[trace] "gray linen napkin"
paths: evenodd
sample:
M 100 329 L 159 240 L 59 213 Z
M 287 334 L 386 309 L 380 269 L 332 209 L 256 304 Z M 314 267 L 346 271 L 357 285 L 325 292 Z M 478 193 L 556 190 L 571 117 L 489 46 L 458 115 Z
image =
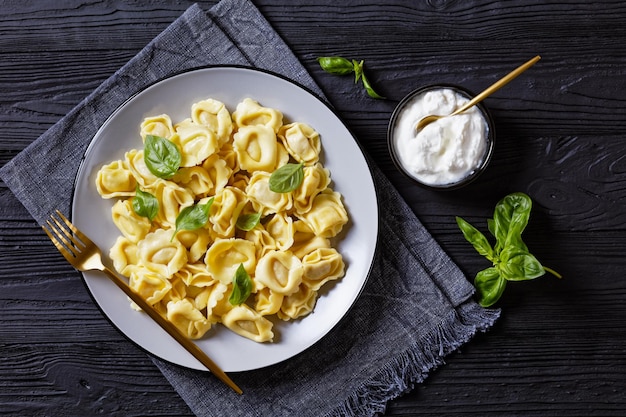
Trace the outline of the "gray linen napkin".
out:
M 444 357 L 467 341 L 478 331 L 486 331 L 499 316 L 499 310 L 485 310 L 472 301 L 473 288 L 458 268 L 435 242 L 389 182 L 374 164 L 370 164 L 379 198 L 382 202 L 378 248 L 371 274 L 362 294 L 346 317 L 323 339 L 294 358 L 267 368 L 230 375 L 244 390 L 244 396 L 237 396 L 210 374 L 183 368 L 154 358 L 155 363 L 197 416 L 292 416 L 370 415 L 383 411 L 388 401 L 406 392 L 425 378 L 430 370 L 443 363 Z M 38 222 L 42 223 L 55 208 L 69 214 L 74 180 L 81 159 L 92 137 L 110 114 L 129 97 L 156 81 L 184 70 L 214 64 L 233 64 L 257 67 L 283 74 L 323 97 L 322 92 L 293 54 L 260 13 L 248 0 L 223 0 L 206 12 L 194 5 L 67 115 L 0 170 L 0 176 Z

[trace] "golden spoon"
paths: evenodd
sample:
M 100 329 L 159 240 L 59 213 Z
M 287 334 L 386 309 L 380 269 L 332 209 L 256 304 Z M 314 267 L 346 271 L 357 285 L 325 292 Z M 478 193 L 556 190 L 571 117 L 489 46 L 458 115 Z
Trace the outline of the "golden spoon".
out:
M 462 106 L 449 115 L 430 115 L 423 118 L 416 124 L 416 130 L 419 131 L 429 124 L 441 118 L 457 115 L 465 111 L 478 103 L 508 83 L 538 61 L 542 57 L 536 56 L 511 72 L 507 75 L 496 82 Z

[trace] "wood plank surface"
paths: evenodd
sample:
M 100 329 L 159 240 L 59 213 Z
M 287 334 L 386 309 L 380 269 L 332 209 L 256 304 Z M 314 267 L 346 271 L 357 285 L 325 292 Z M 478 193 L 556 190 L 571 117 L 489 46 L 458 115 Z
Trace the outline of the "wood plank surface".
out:
M 443 0 L 411 1 L 254 0 L 256 4 L 317 81 L 368 154 L 383 169 L 439 243 L 470 277 L 487 264 L 463 239 L 453 219 L 459 214 L 483 230 L 496 202 L 508 192 L 525 191 L 536 203 L 524 239 L 540 261 L 564 274 L 562 280 L 547 276 L 532 282 L 510 284 L 500 304 L 502 316 L 492 331 L 478 336 L 453 355 L 422 384 L 390 403 L 385 416 L 623 416 L 626 409 L 626 106 L 626 3 L 617 1 L 465 1 Z M 78 275 L 60 256 L 10 190 L 0 182 L 0 416 L 191 416 L 191 412 L 144 353 L 119 334 L 96 308 Z M 181 14 L 193 1 L 6 0 L 0 3 L 0 166 L 7 162 L 62 117 Z M 400 99 L 415 88 L 432 83 L 456 83 L 477 92 L 537 53 L 543 58 L 535 67 L 486 101 L 496 121 L 497 143 L 493 162 L 477 183 L 456 192 L 434 192 L 416 188 L 396 171 L 388 155 L 385 139 L 389 116 Z M 386 101 L 354 97 L 352 80 L 323 73 L 314 58 L 325 55 L 338 55 L 365 60 L 367 74 Z M 199 1 L 206 9 L 216 2 Z

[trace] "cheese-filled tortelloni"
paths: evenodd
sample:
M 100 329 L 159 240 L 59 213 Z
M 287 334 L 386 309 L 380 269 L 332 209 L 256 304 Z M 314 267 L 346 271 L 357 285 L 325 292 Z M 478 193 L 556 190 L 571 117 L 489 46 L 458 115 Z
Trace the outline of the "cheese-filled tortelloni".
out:
M 201 166 L 195 166 L 191 167 L 184 167 L 179 169 L 172 179 L 172 181 L 180 185 L 189 191 L 193 196 L 204 197 L 215 194 L 215 186 L 213 181 L 209 174 L 209 172 Z
M 253 243 L 244 239 L 237 238 L 223 239 L 218 237 L 208 250 L 205 257 L 205 262 L 209 272 L 214 278 L 227 285 L 231 283 L 239 265 L 243 265 L 245 270 L 249 275 L 253 275 L 256 264 L 256 250 Z
M 130 272 L 129 285 L 131 289 L 140 295 L 150 304 L 153 305 L 159 302 L 170 290 L 172 288 L 172 284 L 162 275 L 146 268 L 135 268 Z
M 245 304 L 234 307 L 224 315 L 222 317 L 223 324 L 234 332 L 249 339 L 259 342 L 267 342 L 273 340 L 274 335 L 272 330 L 273 326 L 272 322 L 268 320 L 263 316 Z
M 135 243 L 136 243 L 145 237 L 149 232 L 151 228 L 151 222 L 146 218 L 136 214 L 133 209 L 131 200 L 119 200 L 112 206 L 112 219 L 114 223 L 126 238 Z
M 260 213 L 264 216 L 271 214 L 290 210 L 293 204 L 292 193 L 278 193 L 271 191 L 269 185 L 270 173 L 262 171 L 255 171 L 252 175 L 246 188 L 246 193 L 252 204 L 255 211 Z
M 164 180 L 159 179 L 152 187 L 148 188 L 156 197 L 159 202 L 159 208 L 156 220 L 162 225 L 170 227 L 174 227 L 178 216 L 183 208 L 193 205 L 194 201 L 194 196 L 185 188 L 172 181 Z
M 256 283 L 268 288 L 274 293 L 284 295 L 288 295 L 297 291 L 302 281 L 303 273 L 303 267 L 301 261 L 289 251 L 270 251 L 261 258 L 257 263 L 254 275 Z
M 183 334 L 192 339 L 197 339 L 206 333 L 211 328 L 211 322 L 194 306 L 192 302 L 187 299 L 183 299 L 178 301 L 170 301 L 167 305 L 167 319 L 175 325 Z
M 256 300 L 255 309 L 259 314 L 264 315 L 272 315 L 277 313 L 280 309 L 283 303 L 284 295 L 272 292 L 269 288 L 265 287 L 257 291 L 256 296 Z
M 272 217 L 265 225 L 265 229 L 273 239 L 277 248 L 284 251 L 288 250 L 294 244 L 294 235 L 295 231 L 292 218 L 284 213 L 275 213 Z
M 296 213 L 302 214 L 308 212 L 311 208 L 315 197 L 329 186 L 331 180 L 329 170 L 323 167 L 320 163 L 314 164 L 316 165 L 304 167 L 304 175 L 302 183 L 297 189 L 293 191 L 293 202 Z
M 211 207 L 211 215 L 210 219 L 212 224 L 213 231 L 221 238 L 227 238 L 234 237 L 237 219 L 239 215 L 248 201 L 244 192 L 239 189 L 232 187 L 225 187 L 222 191 L 215 196 L 214 201 Z
M 218 322 L 240 336 L 261 343 L 274 341 L 273 323 L 301 318 L 313 311 L 319 291 L 327 282 L 343 278 L 346 268 L 342 255 L 333 246 L 349 217 L 340 195 L 332 189 L 331 173 L 323 164 L 320 133 L 306 123 L 290 119 L 277 109 L 264 106 L 251 97 L 240 100 L 231 114 L 224 102 L 208 97 L 192 104 L 188 115 L 175 120 L 165 113 L 145 117 L 140 123 L 136 140 L 143 148 L 126 150 L 123 158 L 103 164 L 95 174 L 95 187 L 102 198 L 111 200 L 111 218 L 120 233 L 109 252 L 115 270 L 126 277 L 131 287 L 190 339 L 202 338 Z M 273 173 L 285 164 L 292 164 L 303 169 L 302 181 L 285 192 L 274 192 L 268 187 Z M 167 139 L 167 153 L 146 147 L 148 135 Z M 160 163 L 169 167 L 166 173 L 157 168 Z M 236 274 L 241 265 L 247 274 Z M 242 297 L 230 297 L 241 289 Z M 131 309 L 142 310 L 132 301 Z M 146 161 L 145 153 L 154 154 Z
M 128 277 L 132 268 L 138 264 L 138 260 L 137 247 L 136 243 L 123 236 L 118 236 L 115 243 L 111 248 L 109 254 L 114 266 L 115 270 L 124 276 Z
M 116 197 L 129 197 L 134 195 L 137 183 L 126 162 L 121 160 L 118 160 L 105 165 L 97 172 L 96 185 L 98 193 L 104 198 L 108 199 Z
M 137 244 L 139 260 L 146 268 L 162 275 L 163 277 L 170 278 L 177 272 L 184 267 L 188 260 L 187 251 L 180 241 L 172 238 L 173 230 L 165 229 L 159 229 L 150 233 L 142 240 Z
M 318 162 L 321 148 L 321 143 L 319 133 L 309 125 L 304 123 L 296 122 L 281 127 L 278 135 L 288 152 L 296 161 L 301 162 L 308 166 Z
M 340 278 L 344 276 L 345 265 L 341 255 L 335 248 L 319 248 L 304 256 L 302 260 L 303 270 L 303 282 L 313 290 L 317 292 L 326 282 Z
M 191 119 L 187 119 L 175 126 L 175 134 L 169 139 L 179 147 L 181 154 L 181 167 L 188 167 L 200 164 L 207 158 L 219 149 L 219 146 L 216 134 L 211 130 L 205 126 L 194 123 Z
M 280 310 L 277 312 L 277 316 L 282 320 L 286 321 L 299 318 L 308 315 L 314 308 L 317 298 L 317 292 L 305 285 L 301 285 L 298 290 L 298 291 L 288 296 L 284 297 Z
M 275 133 L 272 129 L 263 125 L 253 125 L 251 126 L 243 126 L 234 135 L 233 144 L 238 160 L 240 168 L 251 172 L 259 170 L 270 172 L 275 169 L 278 157 L 278 144 Z
M 229 165 L 226 160 L 222 159 L 218 154 L 213 154 L 204 161 L 201 166 L 207 173 L 212 185 L 208 190 L 206 195 L 214 195 L 220 192 L 228 183 L 233 173 L 233 169 Z
M 182 230 L 178 232 L 175 237 L 187 250 L 187 255 L 188 261 L 192 264 L 200 260 L 205 254 L 211 239 L 209 232 L 204 227 L 192 230 Z
M 145 162 L 144 155 L 144 150 L 131 150 L 125 153 L 125 162 L 138 184 L 144 189 L 148 188 L 160 179 L 150 171 Z
M 256 101 L 250 98 L 244 98 L 237 106 L 232 115 L 234 122 L 239 129 L 245 126 L 260 125 L 270 128 L 277 134 L 283 123 L 283 115 L 279 110 L 262 106 Z
M 343 227 L 348 221 L 348 216 L 345 208 L 341 200 L 341 195 L 328 188 L 315 197 L 310 210 L 303 214 L 297 214 L 301 219 L 305 221 L 315 234 L 320 237 L 329 238 L 333 237 L 339 234 Z
M 229 141 L 233 129 L 231 116 L 224 103 L 214 99 L 206 99 L 193 104 L 191 110 L 191 118 L 194 123 L 205 126 L 214 132 L 216 135 L 220 146 Z
M 162 114 L 156 116 L 148 117 L 144 119 L 140 126 L 140 134 L 143 140 L 145 141 L 146 136 L 150 135 L 162 137 L 168 139 L 172 136 L 174 132 L 174 128 L 172 124 L 171 118 L 166 114 Z

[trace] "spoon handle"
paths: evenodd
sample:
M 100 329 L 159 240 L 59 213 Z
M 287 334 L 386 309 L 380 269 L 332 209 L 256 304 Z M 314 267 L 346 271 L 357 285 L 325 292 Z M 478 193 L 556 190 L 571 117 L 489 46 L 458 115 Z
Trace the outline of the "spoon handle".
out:
M 514 70 L 496 82 L 479 94 L 477 95 L 463 106 L 456 110 L 450 115 L 456 115 L 461 113 L 478 103 L 487 97 L 507 84 L 527 69 L 536 63 L 541 57 L 538 55 L 531 59 Z

